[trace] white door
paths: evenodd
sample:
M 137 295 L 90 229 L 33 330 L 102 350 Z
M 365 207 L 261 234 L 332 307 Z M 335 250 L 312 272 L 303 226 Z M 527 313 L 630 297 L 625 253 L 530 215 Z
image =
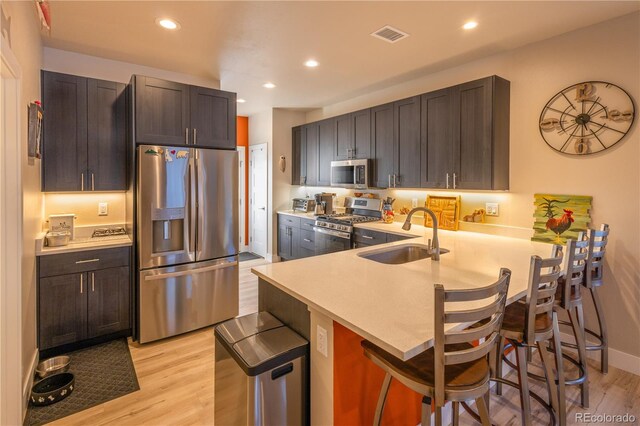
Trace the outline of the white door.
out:
M 240 251 L 244 251 L 243 249 L 249 244 L 245 239 L 245 226 L 246 220 L 245 213 L 246 199 L 245 195 L 246 191 L 246 181 L 245 177 L 246 173 L 246 163 L 245 159 L 246 155 L 246 148 L 243 146 L 237 148 L 238 152 L 238 159 L 239 165 L 238 169 L 239 175 L 239 189 L 238 187 L 239 195 L 239 233 Z
M 267 144 L 249 146 L 250 152 L 250 245 L 252 252 L 266 258 L 267 250 L 267 231 L 268 227 L 267 202 L 268 177 L 267 172 Z

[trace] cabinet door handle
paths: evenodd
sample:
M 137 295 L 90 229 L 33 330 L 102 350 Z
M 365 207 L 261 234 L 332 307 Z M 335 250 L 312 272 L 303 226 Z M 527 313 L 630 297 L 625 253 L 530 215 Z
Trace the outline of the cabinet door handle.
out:
M 84 172 L 82 172 L 81 175 L 81 191 L 84 191 Z
M 95 190 L 94 186 L 95 187 L 94 177 L 94 173 L 92 171 L 91 176 L 91 190 L 93 191 Z
M 185 128 L 185 144 L 188 145 L 189 145 L 189 129 L 187 128 Z
M 193 128 L 193 144 L 196 145 L 197 143 L 197 129 L 195 128 Z
M 388 178 L 388 187 L 391 188 L 391 176 L 389 173 Z
M 449 189 L 449 173 L 446 173 L 446 188 Z
M 311 242 L 311 240 L 306 238 L 302 239 L 306 242 Z
M 457 184 L 456 183 L 456 173 L 453 173 L 453 189 L 456 189 Z
M 96 291 L 95 290 L 95 276 L 93 271 L 91 274 L 91 278 L 92 292 Z
M 95 258 L 93 259 L 81 260 L 74 262 L 77 264 L 91 263 L 95 262 L 99 262 L 100 260 L 99 258 Z
M 80 294 L 84 293 L 83 292 L 83 278 L 84 274 L 80 274 Z
M 394 173 L 393 176 L 393 186 L 395 189 L 396 185 L 396 179 L 397 177 Z
M 371 240 L 375 238 L 367 235 L 362 235 L 362 238 L 369 239 Z

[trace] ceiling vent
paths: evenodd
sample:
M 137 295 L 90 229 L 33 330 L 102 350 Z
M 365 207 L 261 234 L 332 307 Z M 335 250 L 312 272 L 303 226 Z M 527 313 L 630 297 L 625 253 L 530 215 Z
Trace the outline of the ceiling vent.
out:
M 381 39 L 390 43 L 395 43 L 409 36 L 409 34 L 387 25 L 372 33 L 371 32 L 371 36 Z

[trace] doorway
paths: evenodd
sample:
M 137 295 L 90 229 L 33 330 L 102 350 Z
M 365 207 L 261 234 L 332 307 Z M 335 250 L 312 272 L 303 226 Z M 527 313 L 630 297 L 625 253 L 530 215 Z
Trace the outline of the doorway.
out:
M 22 399 L 22 374 L 23 370 L 22 353 L 22 277 L 21 271 L 22 241 L 22 205 L 21 152 L 20 112 L 23 112 L 21 101 L 21 69 L 5 38 L 0 36 L 1 43 L 0 92 L 0 349 L 0 416 L 0 424 L 22 424 L 25 403 Z
M 266 258 L 267 252 L 268 226 L 268 213 L 267 208 L 268 201 L 267 194 L 268 188 L 267 149 L 267 144 L 253 145 L 249 147 L 250 151 L 250 206 L 249 210 L 250 218 L 250 249 L 253 253 Z
M 247 218 L 245 213 L 246 207 L 246 160 L 245 162 L 246 154 L 246 147 L 242 146 L 237 146 L 238 156 L 239 187 L 238 189 L 239 195 L 239 237 L 240 251 L 243 252 L 248 250 L 248 238 L 245 231 Z

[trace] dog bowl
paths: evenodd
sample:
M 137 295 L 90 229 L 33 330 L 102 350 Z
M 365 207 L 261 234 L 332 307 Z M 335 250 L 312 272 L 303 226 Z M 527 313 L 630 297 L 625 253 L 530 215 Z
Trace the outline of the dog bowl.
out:
M 75 379 L 73 373 L 60 373 L 49 376 L 38 382 L 32 387 L 31 398 L 32 405 L 39 406 L 46 406 L 61 401 L 70 395 L 74 389 Z
M 36 369 L 36 373 L 40 378 L 44 378 L 51 375 L 61 373 L 68 371 L 70 363 L 70 358 L 67 356 L 56 356 L 48 359 L 39 363 Z

